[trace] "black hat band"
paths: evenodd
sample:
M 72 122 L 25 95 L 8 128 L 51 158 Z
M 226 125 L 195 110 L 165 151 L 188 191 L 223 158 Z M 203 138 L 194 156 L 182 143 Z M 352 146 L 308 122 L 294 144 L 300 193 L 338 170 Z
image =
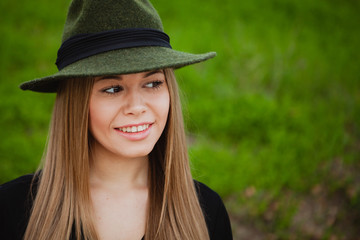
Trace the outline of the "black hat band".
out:
M 149 46 L 158 46 L 171 48 L 169 36 L 163 32 L 155 29 L 139 28 L 132 29 L 122 29 L 103 32 L 96 33 L 75 35 L 63 42 L 59 50 L 58 49 L 56 64 L 59 70 L 75 62 L 88 57 L 101 53 L 113 50 L 127 48 Z

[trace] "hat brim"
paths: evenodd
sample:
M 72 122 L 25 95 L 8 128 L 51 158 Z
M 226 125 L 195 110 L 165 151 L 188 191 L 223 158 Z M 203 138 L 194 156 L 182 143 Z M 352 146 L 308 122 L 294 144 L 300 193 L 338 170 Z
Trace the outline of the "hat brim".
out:
M 141 72 L 167 68 L 179 68 L 188 65 L 204 61 L 215 56 L 216 52 L 212 52 L 201 54 L 194 54 L 177 51 L 166 47 L 142 47 L 138 48 L 132 48 L 109 51 L 80 60 L 64 68 L 60 71 L 52 75 L 45 77 L 22 83 L 19 87 L 23 90 L 29 90 L 39 92 L 56 92 L 59 82 L 64 79 L 71 78 L 91 77 L 109 75 L 115 75 Z

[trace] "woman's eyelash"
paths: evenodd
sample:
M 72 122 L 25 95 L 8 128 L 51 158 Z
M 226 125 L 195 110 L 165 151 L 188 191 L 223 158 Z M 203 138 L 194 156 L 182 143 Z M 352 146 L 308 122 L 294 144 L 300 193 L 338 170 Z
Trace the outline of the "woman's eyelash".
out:
M 123 90 L 123 88 L 122 87 L 118 85 L 113 85 L 115 86 L 107 87 L 101 90 L 102 92 L 110 94 L 114 94 L 119 92 Z
M 159 88 L 163 83 L 163 81 L 157 80 L 158 81 L 153 81 L 146 84 L 145 85 L 146 87 L 153 88 Z

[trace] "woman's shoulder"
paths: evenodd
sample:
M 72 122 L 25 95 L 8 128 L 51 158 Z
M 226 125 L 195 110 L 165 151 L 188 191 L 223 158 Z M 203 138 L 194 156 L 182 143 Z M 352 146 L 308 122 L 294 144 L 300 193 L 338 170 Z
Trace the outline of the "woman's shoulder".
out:
M 26 174 L 28 175 L 24 175 L 10 181 L 4 183 L 0 185 L 0 191 L 5 191 L 13 189 L 15 187 L 22 187 L 31 184 L 31 182 L 34 176 L 34 174 Z
M 3 201 L 12 201 L 21 197 L 28 195 L 29 191 L 34 175 L 33 174 L 29 174 L 17 178 L 1 185 L 0 186 L 0 200 L 3 204 Z
M 194 180 L 195 186 L 200 202 L 206 205 L 211 206 L 217 206 L 222 200 L 218 193 L 213 190 L 209 187 L 203 183 L 198 181 Z
M 194 179 L 195 186 L 198 196 L 201 208 L 205 217 L 206 222 L 209 232 L 211 240 L 228 240 L 232 239 L 232 232 L 229 217 L 227 211 L 223 202 L 220 196 L 213 190 L 204 184 L 195 180 Z
M 0 211 L 4 217 L 5 213 L 14 213 L 23 213 L 23 211 L 31 206 L 32 202 L 33 194 L 35 194 L 36 186 L 37 182 L 35 180 L 33 183 L 34 174 L 28 174 L 15 179 L 0 185 Z

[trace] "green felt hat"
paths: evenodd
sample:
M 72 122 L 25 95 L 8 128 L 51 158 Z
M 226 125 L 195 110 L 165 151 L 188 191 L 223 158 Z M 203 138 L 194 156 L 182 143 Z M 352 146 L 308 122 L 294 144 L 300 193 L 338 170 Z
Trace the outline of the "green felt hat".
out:
M 194 54 L 173 50 L 170 45 L 169 37 L 164 33 L 161 20 L 157 12 L 149 1 L 145 0 L 73 0 L 70 6 L 63 34 L 62 44 L 58 52 L 57 64 L 59 71 L 53 75 L 22 83 L 19 87 L 24 90 L 30 90 L 40 92 L 56 92 L 59 81 L 70 78 L 123 74 L 134 73 L 166 68 L 178 68 L 206 60 L 215 56 L 215 51 L 203 54 Z

